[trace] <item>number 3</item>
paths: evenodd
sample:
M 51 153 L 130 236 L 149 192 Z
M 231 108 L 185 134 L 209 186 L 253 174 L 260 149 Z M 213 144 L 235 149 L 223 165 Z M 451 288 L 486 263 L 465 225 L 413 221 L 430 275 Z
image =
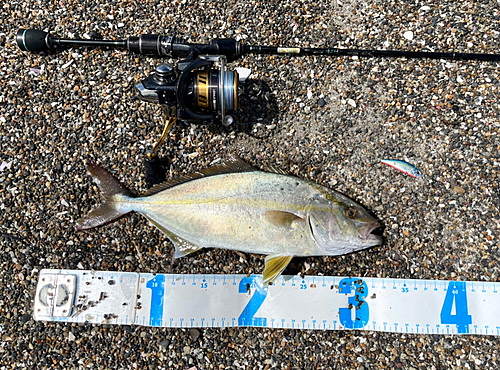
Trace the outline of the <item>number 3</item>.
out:
M 351 329 L 361 328 L 368 324 L 369 318 L 369 310 L 368 303 L 364 300 L 368 295 L 368 290 L 367 285 L 363 280 L 359 279 L 345 278 L 339 284 L 339 294 L 350 294 L 354 289 L 355 295 L 348 298 L 349 308 L 339 308 L 339 320 L 344 327 Z M 353 321 L 352 315 L 353 309 L 355 313 L 355 318 Z

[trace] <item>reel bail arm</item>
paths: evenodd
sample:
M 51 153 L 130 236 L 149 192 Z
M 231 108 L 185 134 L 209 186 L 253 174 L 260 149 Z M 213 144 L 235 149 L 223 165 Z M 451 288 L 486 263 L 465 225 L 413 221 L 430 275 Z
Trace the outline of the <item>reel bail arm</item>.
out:
M 164 107 L 163 110 L 164 110 L 165 124 L 162 134 L 160 138 L 154 146 L 152 150 L 146 152 L 146 156 L 148 160 L 152 160 L 152 159 L 156 158 L 158 149 L 162 145 L 171 129 L 176 122 L 177 118 L 176 109 L 174 105 L 170 107 Z
M 145 171 L 145 180 L 149 187 L 150 186 L 161 183 L 165 181 L 168 163 L 168 159 L 164 158 L 160 158 L 157 156 L 157 152 L 167 137 L 171 129 L 177 120 L 177 114 L 175 106 L 170 106 L 168 107 L 163 107 L 165 120 L 165 125 L 161 137 L 154 146 L 152 150 L 146 150 L 146 157 L 143 162 Z

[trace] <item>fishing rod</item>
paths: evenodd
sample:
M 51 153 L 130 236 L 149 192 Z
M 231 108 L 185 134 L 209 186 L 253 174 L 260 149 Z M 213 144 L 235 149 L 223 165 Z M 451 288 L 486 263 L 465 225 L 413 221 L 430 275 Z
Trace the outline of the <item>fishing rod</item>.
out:
M 106 47 L 125 48 L 129 51 L 144 54 L 149 54 L 166 57 L 194 56 L 204 54 L 214 54 L 223 55 L 234 60 L 244 55 L 252 53 L 257 54 L 276 54 L 319 55 L 372 57 L 393 57 L 466 60 L 500 61 L 500 54 L 457 53 L 453 52 L 421 52 L 366 49 L 312 48 L 283 47 L 259 46 L 244 44 L 231 38 L 219 38 L 212 40 L 210 44 L 199 44 L 187 43 L 183 39 L 172 36 L 150 35 L 142 35 L 121 40 L 112 41 L 107 40 L 69 39 L 58 38 L 44 31 L 32 29 L 28 30 L 20 29 L 17 35 L 17 43 L 22 50 L 36 52 L 46 51 L 64 47 L 84 46 L 89 47 Z

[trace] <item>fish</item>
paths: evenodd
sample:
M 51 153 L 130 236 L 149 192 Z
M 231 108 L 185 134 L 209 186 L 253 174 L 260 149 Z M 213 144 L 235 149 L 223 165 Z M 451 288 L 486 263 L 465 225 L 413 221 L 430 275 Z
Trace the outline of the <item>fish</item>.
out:
M 382 162 L 381 163 L 392 167 L 410 176 L 415 178 L 419 178 L 423 177 L 423 173 L 410 163 L 401 160 L 391 159 L 384 159 L 380 161 Z
M 266 255 L 262 284 L 272 284 L 281 274 L 293 257 L 332 256 L 345 254 L 382 244 L 382 236 L 371 233 L 381 225 L 360 205 L 342 194 L 308 180 L 297 178 L 275 170 L 271 172 L 258 170 L 239 158 L 231 158 L 220 165 L 202 170 L 155 186 L 141 196 L 135 196 L 108 171 L 94 164 L 87 164 L 87 168 L 100 189 L 104 199 L 102 204 L 77 221 L 76 230 L 91 229 L 111 222 L 130 212 L 134 211 L 142 215 L 169 238 L 175 249 L 174 258 L 184 257 L 203 248 L 217 248 Z

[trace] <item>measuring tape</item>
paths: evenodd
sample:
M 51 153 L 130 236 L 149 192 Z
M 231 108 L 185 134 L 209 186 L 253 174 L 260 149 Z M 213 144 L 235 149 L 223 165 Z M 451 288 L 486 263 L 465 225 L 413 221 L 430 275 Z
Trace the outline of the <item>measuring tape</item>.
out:
M 248 326 L 274 328 L 333 330 L 354 329 L 400 333 L 439 334 L 467 334 L 500 335 L 500 316 L 494 308 L 500 306 L 500 283 L 487 282 L 337 277 L 321 276 L 281 276 L 273 285 L 263 288 L 261 275 L 207 275 L 163 274 L 43 269 L 40 273 L 35 299 L 34 316 L 36 320 L 81 323 L 131 325 L 178 328 L 211 327 L 241 327 Z

